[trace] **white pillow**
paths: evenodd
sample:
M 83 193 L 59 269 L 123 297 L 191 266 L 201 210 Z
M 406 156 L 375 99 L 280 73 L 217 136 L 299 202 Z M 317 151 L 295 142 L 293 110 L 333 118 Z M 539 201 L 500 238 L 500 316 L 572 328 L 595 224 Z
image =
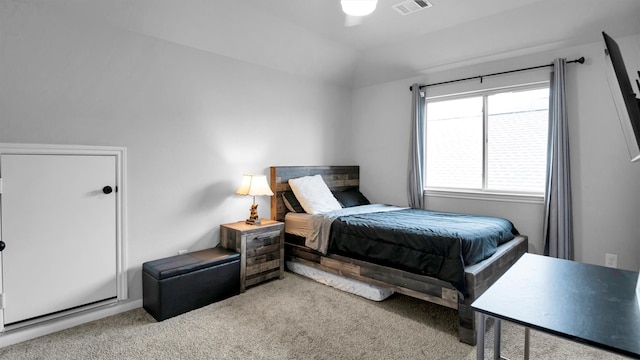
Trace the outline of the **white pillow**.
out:
M 310 214 L 316 214 L 341 209 L 342 207 L 330 190 L 320 175 L 315 175 L 313 176 L 308 176 L 292 179 L 288 181 L 291 188 L 296 197 L 305 211 Z

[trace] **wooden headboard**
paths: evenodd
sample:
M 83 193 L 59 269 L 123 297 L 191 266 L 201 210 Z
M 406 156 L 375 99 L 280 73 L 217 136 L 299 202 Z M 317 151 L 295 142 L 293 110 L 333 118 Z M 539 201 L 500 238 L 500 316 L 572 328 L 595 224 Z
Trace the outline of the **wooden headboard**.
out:
M 270 169 L 270 186 L 275 195 L 271 197 L 271 220 L 283 221 L 287 210 L 282 199 L 282 193 L 286 191 L 291 191 L 288 181 L 289 179 L 320 174 L 325 182 L 331 190 L 337 191 L 344 190 L 348 188 L 355 188 L 359 189 L 359 166 L 272 166 Z

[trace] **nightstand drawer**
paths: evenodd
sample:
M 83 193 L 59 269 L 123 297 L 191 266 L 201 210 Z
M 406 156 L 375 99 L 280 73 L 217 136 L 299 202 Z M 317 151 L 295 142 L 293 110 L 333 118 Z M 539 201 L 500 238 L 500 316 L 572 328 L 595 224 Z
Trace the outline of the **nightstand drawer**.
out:
M 260 273 L 274 270 L 279 271 L 280 265 L 280 253 L 279 249 L 275 251 L 255 257 L 247 258 L 246 269 L 246 276 L 248 277 Z
M 262 234 L 253 234 L 246 237 L 246 245 L 247 257 L 256 256 L 268 252 L 274 251 L 279 249 L 281 232 L 280 230 L 276 230 L 278 231 L 273 231 Z
M 260 255 L 251 257 L 247 257 L 246 264 L 247 268 L 248 267 L 265 263 L 280 260 L 280 249 L 278 248 L 274 250 Z

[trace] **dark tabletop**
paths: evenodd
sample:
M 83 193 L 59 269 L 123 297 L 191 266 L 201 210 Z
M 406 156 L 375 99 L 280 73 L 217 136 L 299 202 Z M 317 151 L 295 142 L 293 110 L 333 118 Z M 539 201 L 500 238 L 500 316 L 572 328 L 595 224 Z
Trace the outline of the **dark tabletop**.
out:
M 636 358 L 640 358 L 640 303 L 636 296 L 637 272 L 623 270 L 530 254 L 524 254 L 508 271 L 471 305 L 473 309 L 482 313 L 603 349 Z

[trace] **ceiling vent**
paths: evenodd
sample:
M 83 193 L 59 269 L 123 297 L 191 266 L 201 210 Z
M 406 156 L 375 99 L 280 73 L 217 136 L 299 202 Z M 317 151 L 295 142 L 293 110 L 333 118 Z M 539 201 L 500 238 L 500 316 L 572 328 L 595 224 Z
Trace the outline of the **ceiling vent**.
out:
M 432 4 L 425 0 L 407 0 L 392 6 L 398 12 L 403 15 L 407 15 L 432 6 Z

